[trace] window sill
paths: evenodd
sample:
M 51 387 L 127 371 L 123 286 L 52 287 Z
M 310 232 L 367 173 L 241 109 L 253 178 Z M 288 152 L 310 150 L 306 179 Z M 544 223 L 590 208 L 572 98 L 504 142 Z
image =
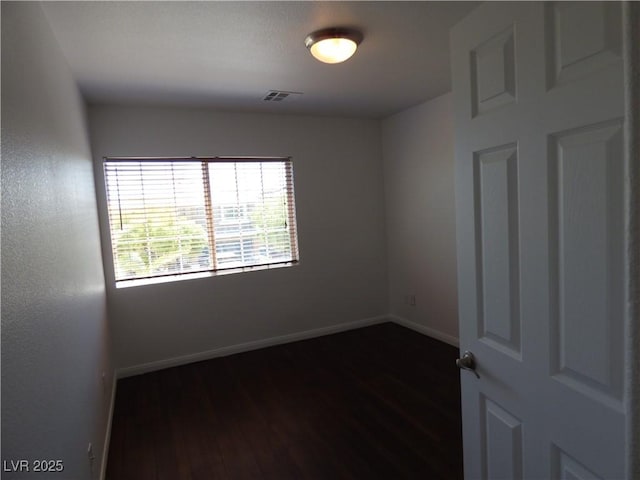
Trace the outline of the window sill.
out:
M 150 285 L 157 284 L 171 283 L 180 281 L 207 278 L 211 277 L 222 276 L 239 273 L 244 273 L 256 271 L 271 270 L 295 266 L 299 265 L 300 261 L 292 261 L 294 262 L 279 263 L 268 265 L 263 265 L 248 267 L 241 267 L 216 271 L 208 271 L 204 272 L 180 274 L 149 278 L 116 281 L 115 285 L 116 289 L 127 288 Z

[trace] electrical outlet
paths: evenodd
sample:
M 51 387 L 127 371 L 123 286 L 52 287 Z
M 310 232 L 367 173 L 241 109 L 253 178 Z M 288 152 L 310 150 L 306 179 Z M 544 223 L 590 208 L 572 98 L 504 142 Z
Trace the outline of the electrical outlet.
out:
M 412 306 L 416 306 L 416 296 L 412 294 L 413 295 L 409 295 L 409 305 Z

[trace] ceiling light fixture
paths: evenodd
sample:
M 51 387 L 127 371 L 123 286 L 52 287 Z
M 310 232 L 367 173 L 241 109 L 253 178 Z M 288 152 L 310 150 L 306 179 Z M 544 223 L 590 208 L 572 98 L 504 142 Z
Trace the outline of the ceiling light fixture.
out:
M 316 59 L 322 62 L 331 64 L 343 62 L 352 56 L 363 39 L 362 33 L 356 30 L 341 28 L 329 28 L 313 32 L 305 38 L 305 45 Z

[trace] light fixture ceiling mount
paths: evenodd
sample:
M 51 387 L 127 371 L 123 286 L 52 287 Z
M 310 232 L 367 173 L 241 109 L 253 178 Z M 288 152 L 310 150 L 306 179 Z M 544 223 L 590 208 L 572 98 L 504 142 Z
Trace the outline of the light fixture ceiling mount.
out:
M 318 60 L 325 63 L 340 63 L 351 57 L 355 52 L 357 47 L 363 39 L 363 34 L 358 30 L 346 28 L 328 28 L 313 32 L 305 37 L 305 46 L 309 49 L 311 54 Z

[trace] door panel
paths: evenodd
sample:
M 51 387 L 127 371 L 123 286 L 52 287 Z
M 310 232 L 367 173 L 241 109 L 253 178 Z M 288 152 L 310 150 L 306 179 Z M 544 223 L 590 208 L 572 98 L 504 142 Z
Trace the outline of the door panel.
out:
M 473 116 L 477 115 L 514 102 L 516 98 L 515 67 L 513 35 L 513 28 L 509 27 L 504 31 L 487 40 L 471 52 L 471 61 Z
M 617 400 L 622 401 L 623 364 L 622 349 L 618 348 L 623 331 L 623 271 L 623 198 L 620 186 L 623 180 L 622 121 L 616 121 L 580 129 L 551 136 L 549 160 L 550 205 L 549 216 L 552 304 L 551 318 L 552 372 L 556 379 L 583 390 L 603 393 Z
M 620 17 L 620 2 L 551 2 L 546 5 L 546 28 L 548 88 L 569 83 L 574 80 L 586 76 L 599 69 L 606 69 L 609 65 L 620 61 L 621 55 Z
M 476 153 L 474 165 L 474 182 L 476 210 L 477 230 L 474 237 L 480 241 L 476 248 L 480 261 L 478 267 L 480 272 L 478 286 L 481 304 L 478 309 L 479 338 L 487 344 L 519 359 L 520 352 L 518 226 L 517 148 L 514 143 L 500 148 Z
M 558 447 L 554 446 L 552 455 L 553 469 L 553 478 L 557 478 L 563 480 L 600 480 L 600 478 Z
M 486 478 L 510 480 L 516 478 L 522 478 L 523 469 L 522 450 L 522 425 L 520 420 L 489 399 L 482 398 L 483 412 L 481 420 L 484 439 L 486 446 L 483 452 L 483 473 Z
M 461 351 L 473 351 L 480 379 L 465 371 L 461 372 L 465 470 L 466 478 L 623 478 L 625 444 L 623 302 L 623 228 L 623 106 L 620 5 L 612 2 L 523 3 L 489 2 L 480 6 L 453 29 L 451 38 L 456 141 L 456 191 L 460 336 Z

